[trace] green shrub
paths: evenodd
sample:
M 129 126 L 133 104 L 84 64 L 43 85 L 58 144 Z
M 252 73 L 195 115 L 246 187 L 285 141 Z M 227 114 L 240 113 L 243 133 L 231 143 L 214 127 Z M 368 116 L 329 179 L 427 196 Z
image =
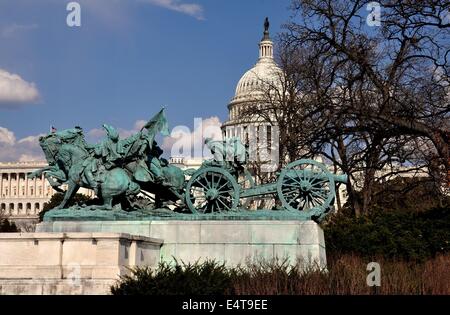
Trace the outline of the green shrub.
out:
M 0 232 L 18 232 L 18 230 L 13 221 L 12 223 L 7 219 L 1 219 L 0 217 Z
M 231 272 L 225 268 L 224 264 L 219 264 L 213 261 L 205 261 L 204 263 L 186 264 L 179 264 L 171 265 L 164 263 L 160 264 L 158 268 L 155 272 L 148 268 L 137 268 L 132 270 L 132 275 L 121 277 L 120 282 L 112 287 L 111 292 L 115 295 L 223 295 L 231 285 Z
M 377 211 L 370 215 L 356 218 L 344 215 L 337 215 L 324 225 L 325 240 L 328 254 L 335 254 L 350 253 L 360 255 L 364 257 L 383 256 L 383 257 L 422 261 L 428 258 L 433 257 L 440 253 L 450 252 L 450 210 L 446 208 L 437 208 L 424 212 L 413 213 L 395 212 L 383 212 Z
M 210 261 L 202 264 L 175 266 L 161 265 L 155 274 L 148 269 L 134 269 L 132 276 L 122 277 L 118 284 L 112 287 L 111 292 L 116 295 L 192 295 L 196 294 L 269 295 L 321 295 L 330 294 L 334 295 L 363 294 L 450 294 L 450 254 L 438 256 L 423 263 L 418 263 L 387 259 L 383 257 L 374 257 L 375 261 L 379 263 L 382 269 L 382 277 L 381 286 L 376 291 L 366 283 L 367 271 L 367 264 L 370 260 L 353 255 L 331 256 L 328 262 L 327 270 L 320 270 L 316 268 L 310 268 L 302 269 L 300 265 L 295 268 L 290 267 L 285 263 L 280 263 L 275 261 L 254 263 L 239 267 L 228 268 Z

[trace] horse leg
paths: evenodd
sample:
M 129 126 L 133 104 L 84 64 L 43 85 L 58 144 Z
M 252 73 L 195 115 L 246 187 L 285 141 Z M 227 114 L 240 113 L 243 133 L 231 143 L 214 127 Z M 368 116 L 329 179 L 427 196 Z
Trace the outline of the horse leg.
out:
M 162 199 L 159 194 L 155 193 L 155 209 L 158 209 L 162 207 L 163 205 Z
M 179 192 L 176 188 L 172 187 L 170 187 L 169 190 L 175 198 L 175 200 L 179 200 L 180 201 L 184 204 L 184 197 L 185 199 L 184 195 Z
M 71 181 L 69 181 L 68 186 L 68 188 L 64 196 L 64 198 L 60 205 L 56 208 L 59 209 L 64 209 L 69 201 L 71 199 L 72 199 L 76 192 L 78 191 L 79 187 L 75 182 Z
M 111 210 L 112 208 L 112 206 L 113 196 L 109 196 L 107 197 L 103 197 L 103 201 L 102 210 Z
M 58 182 L 56 182 L 46 173 L 44 173 L 44 176 L 48 181 L 52 188 L 58 192 L 64 192 L 64 190 L 59 187 L 62 184 Z

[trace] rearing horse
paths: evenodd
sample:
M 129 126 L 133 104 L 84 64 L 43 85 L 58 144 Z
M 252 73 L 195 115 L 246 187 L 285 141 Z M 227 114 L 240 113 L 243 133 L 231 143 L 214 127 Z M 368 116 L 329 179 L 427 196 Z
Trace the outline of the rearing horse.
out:
M 72 144 L 63 144 L 56 155 L 56 162 L 59 167 L 67 176 L 66 184 L 69 186 L 65 193 L 63 201 L 55 208 L 61 209 L 66 207 L 68 202 L 76 193 L 80 187 L 92 189 L 84 176 L 84 171 L 85 167 L 83 163 L 89 156 L 88 152 L 84 149 Z M 120 168 L 114 168 L 110 170 L 105 170 L 104 176 L 104 180 L 100 183 L 99 196 L 103 201 L 103 205 L 95 207 L 107 210 L 112 209 L 112 204 L 113 198 L 122 195 L 134 195 L 138 193 L 140 188 L 137 184 L 131 181 L 126 171 Z

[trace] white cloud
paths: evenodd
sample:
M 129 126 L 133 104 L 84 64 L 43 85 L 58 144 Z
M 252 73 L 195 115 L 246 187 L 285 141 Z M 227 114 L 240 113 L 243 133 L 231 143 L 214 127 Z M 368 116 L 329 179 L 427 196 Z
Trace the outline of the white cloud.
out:
M 39 99 L 39 93 L 34 83 L 27 82 L 18 75 L 10 73 L 6 70 L 0 69 L 0 107 L 4 104 L 19 103 L 34 102 Z
M 131 129 L 117 128 L 120 138 L 123 139 L 128 137 L 140 131 L 143 126 L 148 122 L 144 120 L 137 120 Z M 102 128 L 95 128 L 88 131 L 87 135 L 89 139 L 90 140 L 95 142 L 100 140 L 105 137 L 106 137 L 106 133 L 104 129 Z
M 221 124 L 220 119 L 215 116 L 201 120 L 200 118 L 195 124 L 193 132 L 186 126 L 177 126 L 172 129 L 171 136 L 164 138 L 163 142 L 161 146 L 165 153 L 171 156 L 185 156 L 198 158 L 203 157 L 209 157 L 211 156 L 209 151 L 204 144 L 204 140 L 207 138 L 211 138 L 215 140 L 222 140 Z
M 127 4 L 131 1 L 127 0 L 78 0 L 82 8 L 85 8 L 97 18 L 105 22 L 110 26 L 117 26 L 122 27 L 128 24 L 132 18 L 131 7 Z M 137 2 L 157 6 L 191 16 L 199 20 L 204 20 L 204 10 L 201 5 L 194 3 L 184 3 L 190 0 L 134 0 Z
M 14 144 L 16 139 L 13 132 L 12 132 L 6 128 L 2 127 L 0 127 L 0 145 L 12 145 Z
M 33 30 L 39 27 L 38 26 L 37 24 L 19 24 L 13 23 L 15 24 L 8 25 L 0 29 L 0 37 L 5 38 L 10 38 L 20 33 Z
M 204 11 L 202 6 L 198 4 L 194 3 L 183 3 L 179 0 L 142 0 L 144 1 L 167 9 L 186 14 L 195 18 L 199 20 L 204 20 Z
M 31 148 L 31 147 L 36 148 L 40 148 L 39 141 L 39 137 L 46 135 L 44 134 L 38 134 L 40 135 L 32 136 L 28 136 L 17 141 L 17 144 L 21 145 L 25 145 Z
M 106 135 L 105 129 L 95 128 L 88 131 L 87 135 L 90 140 L 96 141 L 100 139 Z
M 204 119 L 197 118 L 194 123 L 194 131 L 190 130 L 188 126 L 176 126 L 172 129 L 171 136 L 163 138 L 161 145 L 165 156 L 180 156 L 203 157 L 209 157 L 210 153 L 204 144 L 204 140 L 207 138 L 212 138 L 219 141 L 222 138 L 221 125 L 220 119 L 215 116 Z M 128 137 L 140 131 L 147 121 L 145 120 L 137 120 L 134 124 L 132 128 L 128 129 L 122 128 L 117 128 L 121 139 Z M 95 128 L 90 130 L 86 133 L 88 142 L 95 143 L 100 141 L 106 137 L 106 131 L 102 128 Z
M 221 123 L 218 117 L 215 116 L 204 119 L 196 119 L 193 132 L 186 126 L 177 126 L 172 129 L 171 136 L 163 139 L 161 146 L 166 156 L 180 156 L 178 155 L 197 157 L 211 157 L 210 153 L 204 144 L 205 138 L 212 138 L 219 141 L 222 137 L 221 128 Z M 27 136 L 17 140 L 14 133 L 6 128 L 0 126 L 0 162 L 29 161 L 45 161 L 45 157 L 39 144 L 39 137 L 45 134 Z M 140 131 L 147 121 L 143 120 L 137 120 L 131 129 L 118 128 L 121 139 L 125 138 Z M 105 131 L 101 128 L 96 128 L 87 132 L 88 142 L 97 142 L 101 140 L 106 136 Z
M 44 134 L 33 136 L 28 136 L 24 138 L 17 140 L 13 132 L 4 127 L 0 127 L 0 162 L 31 161 L 44 161 L 45 159 L 43 152 L 39 145 L 38 138 Z
M 18 159 L 19 162 L 23 162 L 38 161 L 44 161 L 45 159 L 43 155 L 44 154 L 21 154 Z

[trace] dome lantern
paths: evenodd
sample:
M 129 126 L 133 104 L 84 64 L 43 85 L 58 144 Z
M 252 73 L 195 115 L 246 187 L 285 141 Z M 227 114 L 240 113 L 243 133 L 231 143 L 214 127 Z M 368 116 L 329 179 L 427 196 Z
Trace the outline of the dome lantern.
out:
M 264 23 L 264 32 L 263 37 L 259 44 L 259 58 L 268 58 L 273 59 L 273 43 L 269 35 L 269 25 L 270 27 L 269 21 L 267 16 Z

